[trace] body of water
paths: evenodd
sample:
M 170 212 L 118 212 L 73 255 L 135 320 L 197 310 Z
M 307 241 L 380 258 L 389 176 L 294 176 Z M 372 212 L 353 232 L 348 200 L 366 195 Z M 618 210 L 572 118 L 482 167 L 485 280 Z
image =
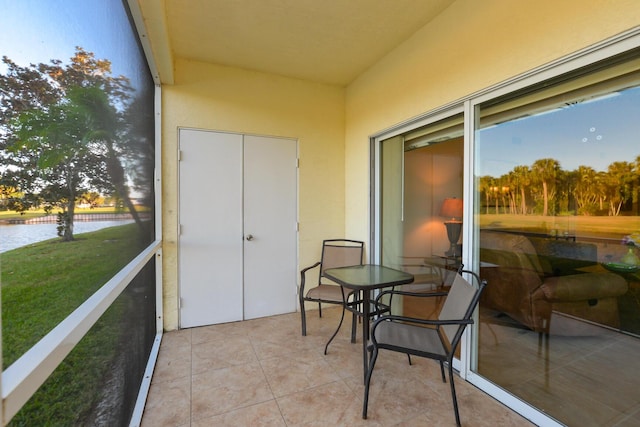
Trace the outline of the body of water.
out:
M 30 244 L 58 237 L 57 234 L 57 223 L 41 223 L 39 224 L 20 224 L 10 225 L 0 224 L 0 253 Z M 112 220 L 108 221 L 83 221 L 74 223 L 74 235 L 82 233 L 90 232 L 109 227 L 127 224 L 133 222 L 133 220 Z

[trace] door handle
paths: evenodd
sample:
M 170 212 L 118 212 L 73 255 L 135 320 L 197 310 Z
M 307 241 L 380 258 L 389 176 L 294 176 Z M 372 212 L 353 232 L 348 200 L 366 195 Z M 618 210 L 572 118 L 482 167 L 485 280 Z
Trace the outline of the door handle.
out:
M 247 242 L 248 241 L 250 241 L 254 240 L 254 236 L 250 234 L 249 233 L 246 237 Z

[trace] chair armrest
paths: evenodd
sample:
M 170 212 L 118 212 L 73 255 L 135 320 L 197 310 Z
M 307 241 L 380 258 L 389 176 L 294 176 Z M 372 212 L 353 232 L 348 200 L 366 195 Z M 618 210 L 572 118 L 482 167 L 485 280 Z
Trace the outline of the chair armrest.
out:
M 417 297 L 421 298 L 428 297 L 441 297 L 449 294 L 446 292 L 413 292 L 391 289 L 380 292 L 376 298 L 373 302 L 376 308 L 379 312 L 386 311 L 390 313 L 391 307 L 391 302 L 394 295 Z M 389 303 L 385 304 L 381 302 L 382 297 L 389 294 Z M 386 307 L 389 310 L 385 310 Z
M 541 287 L 542 292 L 547 300 L 553 302 L 561 302 L 578 301 L 611 297 L 617 297 L 625 294 L 628 289 L 628 285 L 625 279 L 614 273 L 602 272 L 596 273 L 587 273 L 562 276 L 550 277 L 545 280 Z
M 300 274 L 301 276 L 300 289 L 299 294 L 301 298 L 304 297 L 304 289 L 306 281 L 306 273 L 307 271 L 319 266 L 321 263 L 319 260 L 318 262 L 301 270 Z
M 449 292 L 415 292 L 396 290 L 386 290 L 381 292 L 376 299 L 377 300 L 384 295 L 390 294 L 395 295 L 413 296 L 418 297 L 426 297 L 443 296 L 447 296 Z
M 408 323 L 414 323 L 424 325 L 438 326 L 447 325 L 454 325 L 473 324 L 475 320 L 471 319 L 453 319 L 449 320 L 427 319 L 414 318 L 410 317 L 394 315 L 385 315 L 375 320 L 374 324 L 372 326 L 372 331 L 380 322 L 387 321 L 400 321 Z
M 320 260 L 312 265 L 305 268 L 301 270 L 301 275 L 304 275 L 307 271 L 316 267 L 320 265 L 321 264 Z
M 401 323 L 410 327 L 413 323 L 413 327 L 420 328 L 424 326 L 435 326 L 435 328 L 428 328 L 436 331 L 444 349 L 450 344 L 447 337 L 441 330 L 441 326 L 452 325 L 466 325 L 474 323 L 473 319 L 438 320 L 420 319 L 402 316 L 392 315 L 385 315 L 376 319 L 371 327 L 370 334 L 371 343 L 369 348 L 378 346 L 378 342 L 376 338 L 376 330 L 381 323 Z
M 397 295 L 417 297 L 431 297 L 442 296 L 446 296 L 449 294 L 446 292 L 412 292 L 392 289 L 390 290 L 386 290 L 379 293 L 374 302 L 377 306 L 379 304 L 382 297 L 386 295 Z

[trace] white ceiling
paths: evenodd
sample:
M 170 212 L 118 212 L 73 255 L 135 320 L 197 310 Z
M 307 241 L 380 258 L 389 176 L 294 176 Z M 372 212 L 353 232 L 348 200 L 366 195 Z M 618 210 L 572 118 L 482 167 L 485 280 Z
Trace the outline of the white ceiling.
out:
M 352 82 L 355 78 L 443 11 L 456 0 L 164 0 L 165 15 L 159 18 L 157 9 L 162 1 L 140 0 L 142 12 L 148 27 L 155 15 L 155 25 L 161 23 L 161 31 L 149 31 L 149 37 L 155 53 L 160 49 L 169 50 L 159 55 L 173 59 L 183 58 L 265 72 L 307 80 L 344 86 Z

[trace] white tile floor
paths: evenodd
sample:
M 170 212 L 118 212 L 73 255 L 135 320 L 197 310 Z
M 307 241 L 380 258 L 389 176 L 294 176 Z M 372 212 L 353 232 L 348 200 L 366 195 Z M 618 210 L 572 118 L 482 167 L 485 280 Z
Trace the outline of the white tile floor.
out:
M 337 325 L 339 318 L 339 308 L 323 309 L 323 318 L 319 319 L 315 310 L 308 313 L 308 336 L 302 337 L 300 331 L 300 314 L 296 313 L 253 320 L 170 332 L 164 334 L 160 352 L 141 426 L 234 426 L 369 426 L 455 426 L 449 386 L 441 381 L 439 367 L 436 362 L 415 358 L 412 366 L 408 365 L 406 356 L 389 352 L 381 353 L 372 381 L 368 420 L 361 419 L 363 390 L 362 351 L 360 336 L 356 345 L 349 342 L 349 322 L 345 322 L 340 333 L 331 345 L 327 355 L 323 354 L 324 344 Z M 456 383 L 462 426 L 532 426 L 529 422 L 468 383 L 458 379 Z

